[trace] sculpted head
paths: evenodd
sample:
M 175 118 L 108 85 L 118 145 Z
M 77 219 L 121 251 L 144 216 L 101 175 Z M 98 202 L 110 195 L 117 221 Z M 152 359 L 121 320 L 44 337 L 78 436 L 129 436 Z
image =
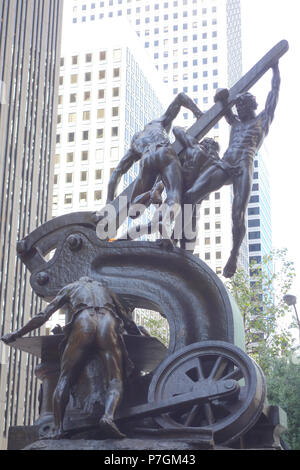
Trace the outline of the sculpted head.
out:
M 201 141 L 201 144 L 205 149 L 209 155 L 212 155 L 216 157 L 219 157 L 220 148 L 219 144 L 215 139 L 211 138 L 206 138 Z
M 251 93 L 247 92 L 242 94 L 238 95 L 236 102 L 236 107 L 239 118 L 242 120 L 248 119 L 253 117 L 258 106 L 256 99 Z

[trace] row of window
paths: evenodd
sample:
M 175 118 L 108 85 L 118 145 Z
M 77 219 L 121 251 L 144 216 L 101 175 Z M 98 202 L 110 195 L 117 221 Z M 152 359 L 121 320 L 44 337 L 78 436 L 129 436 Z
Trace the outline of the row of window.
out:
M 103 50 L 96 54 L 98 54 L 98 58 L 100 62 L 106 61 L 108 56 L 107 51 Z M 113 61 L 117 61 L 121 59 L 121 49 L 117 48 L 119 49 L 114 49 L 112 53 L 113 55 Z M 85 53 L 84 58 L 84 62 L 87 64 L 92 63 L 93 59 L 93 54 L 91 53 Z M 79 65 L 79 55 L 73 55 L 71 59 L 71 64 L 74 66 Z M 65 66 L 65 58 L 61 56 L 60 61 L 60 66 L 63 67 Z
M 167 34 L 168 32 L 169 34 L 169 26 L 164 26 L 161 31 L 159 27 L 157 27 L 153 28 L 153 34 L 156 35 L 163 33 Z M 207 32 L 203 32 L 202 34 L 201 32 L 201 38 L 204 40 L 208 39 L 208 34 Z M 195 41 L 199 39 L 200 39 L 198 35 L 199 34 L 192 34 L 192 40 Z M 150 29 L 146 29 L 143 34 L 146 36 L 150 36 Z M 212 31 L 211 34 L 212 38 L 216 38 L 217 36 L 217 31 Z M 182 38 L 183 42 L 189 41 L 188 40 L 188 36 L 183 36 Z M 173 31 L 178 31 L 178 25 L 174 25 L 173 27 Z M 187 29 L 189 28 L 185 28 L 183 29 Z
M 70 184 L 72 184 L 74 180 L 74 173 L 70 172 L 69 172 L 65 174 L 65 183 Z M 103 170 L 101 169 L 96 169 L 94 175 L 95 180 L 97 181 L 101 181 L 103 177 Z M 83 182 L 88 182 L 88 171 L 81 171 L 80 174 L 80 181 Z M 57 185 L 59 182 L 59 174 L 55 174 L 54 177 L 54 185 Z
M 98 79 L 99 81 L 106 80 L 107 75 L 107 71 L 104 69 L 98 71 Z M 70 77 L 70 83 L 73 85 L 78 84 L 78 80 L 81 75 L 75 74 L 71 74 Z M 88 82 L 92 81 L 92 72 L 85 72 L 83 76 L 84 82 Z M 118 66 L 117 68 L 113 68 L 113 78 L 115 79 L 119 79 L 120 77 L 120 69 Z M 65 77 L 60 75 L 59 80 L 59 84 L 60 86 L 64 84 L 64 81 Z
M 103 162 L 104 158 L 104 150 L 105 149 L 101 148 L 100 149 L 96 149 L 94 156 L 96 162 Z M 111 147 L 110 152 L 110 156 L 112 160 L 114 160 L 118 159 L 119 155 L 119 148 L 117 147 Z M 65 156 L 66 162 L 66 163 L 70 164 L 74 163 L 74 160 L 75 156 L 74 152 L 67 152 Z M 90 153 L 88 150 L 84 150 L 82 151 L 81 152 L 81 161 L 84 162 L 88 162 L 88 161 L 90 157 Z M 56 154 L 55 157 L 55 165 L 59 165 L 61 162 L 61 154 Z
M 222 258 L 222 253 L 219 251 L 218 250 L 215 254 L 216 259 L 219 260 Z M 209 252 L 205 252 L 205 260 L 210 260 L 211 258 L 211 253 Z M 217 271 L 217 274 L 220 274 L 221 273 L 221 269 L 220 271 Z
M 71 93 L 69 96 L 69 103 L 73 104 L 78 102 L 78 94 L 76 93 Z M 92 94 L 90 90 L 83 92 L 83 101 L 86 102 L 90 102 Z M 112 97 L 115 98 L 119 98 L 120 96 L 120 88 L 118 87 L 113 87 L 112 90 Z M 106 89 L 99 89 L 98 92 L 98 100 L 102 100 L 105 99 L 106 91 Z M 63 104 L 63 95 L 59 95 L 58 100 L 58 104 L 61 105 Z
M 79 113 L 73 112 L 75 113 L 69 113 L 68 116 L 68 122 L 73 124 L 77 122 Z M 91 113 L 90 109 L 82 112 L 82 120 L 85 121 L 90 121 L 91 119 Z M 105 118 L 105 110 L 104 108 L 100 108 L 98 109 L 97 110 L 97 120 L 101 120 Z M 111 108 L 111 116 L 114 117 L 119 117 L 119 107 L 117 106 Z M 62 121 L 62 114 L 59 114 L 57 118 L 57 122 L 59 125 Z
M 81 139 L 82 141 L 86 141 L 90 140 L 90 130 L 84 130 L 83 132 L 82 130 L 82 135 Z M 111 129 L 111 137 L 118 137 L 119 135 L 119 127 L 114 125 Z M 70 143 L 75 143 L 75 132 L 69 132 L 67 135 L 67 142 Z M 103 139 L 104 137 L 104 128 L 99 128 L 97 129 L 96 130 L 96 138 L 99 139 Z M 56 137 L 56 144 L 60 144 L 61 142 L 61 134 L 57 134 Z
M 176 0 L 172 2 L 157 3 L 152 6 L 154 10 L 159 10 L 161 6 L 161 8 L 177 7 L 180 5 L 187 5 L 189 0 L 181 0 L 181 3 L 178 2 L 178 0 Z M 121 0 L 109 0 L 108 6 L 119 5 L 125 4 L 125 1 Z M 207 14 L 209 10 L 206 8 L 202 8 L 201 11 L 202 15 Z M 95 9 L 97 5 L 94 1 L 90 5 L 91 10 Z M 153 5 L 147 4 L 144 8 L 145 11 L 150 11 L 150 7 Z M 212 13 L 216 13 L 218 8 L 214 5 L 211 9 Z M 87 11 L 87 4 L 83 4 L 81 8 L 82 11 Z M 102 8 L 105 6 L 105 2 L 102 0 L 99 4 L 100 8 Z M 141 7 L 136 7 L 135 10 L 136 13 L 141 13 Z M 73 13 L 77 13 L 79 7 L 75 6 L 73 8 Z M 197 4 L 198 0 L 192 0 L 192 4 Z M 127 0 L 127 3 L 131 3 L 131 0 Z M 197 11 L 198 10 L 192 10 Z
M 64 204 L 67 205 L 72 205 L 73 203 L 73 194 L 67 192 L 64 196 Z M 80 192 L 79 195 L 79 202 L 84 204 L 88 202 L 88 196 L 87 192 Z M 103 194 L 102 190 L 95 190 L 94 193 L 94 201 L 97 202 L 102 200 Z M 57 206 L 58 202 L 58 195 L 54 195 L 53 198 L 53 207 Z
M 168 39 L 167 39 L 160 40 L 154 40 L 153 42 L 153 46 L 156 47 L 161 46 L 159 45 L 167 46 L 172 42 Z M 207 52 L 209 49 L 208 45 L 202 45 L 201 49 L 197 47 L 196 46 L 192 47 L 191 52 L 195 54 L 199 52 L 200 50 L 203 52 Z M 172 40 L 173 45 L 174 44 L 178 44 L 179 40 L 179 38 L 175 36 Z M 211 45 L 211 51 L 212 49 L 214 51 L 218 49 L 218 45 L 215 43 Z M 144 44 L 145 49 L 150 47 L 150 43 L 151 42 L 147 41 Z M 183 42 L 187 42 L 188 40 L 186 35 L 183 39 Z M 187 49 L 183 49 L 183 54 L 187 53 L 189 49 L 185 48 Z

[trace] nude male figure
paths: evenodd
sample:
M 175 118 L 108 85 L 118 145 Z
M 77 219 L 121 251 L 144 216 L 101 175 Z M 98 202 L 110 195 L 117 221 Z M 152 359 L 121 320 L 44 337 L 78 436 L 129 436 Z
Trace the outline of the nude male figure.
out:
M 183 188 L 183 194 L 192 187 L 195 182 L 205 170 L 212 165 L 220 161 L 219 154 L 219 145 L 213 138 L 205 138 L 200 142 L 189 134 L 182 127 L 174 126 L 173 132 L 177 140 L 181 143 L 185 150 L 184 154 L 180 157 Z M 165 188 L 162 181 L 158 181 L 151 190 L 143 194 L 139 199 L 139 203 L 148 207 L 152 204 L 156 204 L 160 207 L 163 202 L 162 197 L 162 193 Z M 146 234 L 152 233 L 161 229 L 160 223 L 155 224 L 156 213 L 150 223 L 130 228 L 125 234 L 122 234 L 121 239 L 129 238 L 134 239 Z M 195 243 L 197 230 L 196 225 L 197 216 L 196 209 L 196 205 L 194 205 L 192 223 L 191 227 L 184 226 L 186 231 L 192 229 L 192 235 L 195 238 L 186 237 L 187 233 L 181 233 L 178 239 L 172 238 L 174 243 L 180 242 L 181 248 L 186 248 L 187 242 L 190 246 Z M 184 217 L 184 211 L 177 216 Z M 157 213 L 159 214 L 159 208 Z M 180 227 L 182 226 L 180 221 Z
M 123 174 L 127 172 L 135 162 L 140 161 L 140 168 L 139 173 L 135 181 L 130 203 L 135 204 L 141 195 L 151 190 L 157 178 L 160 177 L 164 185 L 167 196 L 165 203 L 166 211 L 165 217 L 163 216 L 162 224 L 169 219 L 170 214 L 176 214 L 182 202 L 182 176 L 180 168 L 180 163 L 176 153 L 173 149 L 168 136 L 173 121 L 178 114 L 182 106 L 192 111 L 195 117 L 198 118 L 203 114 L 189 97 L 181 92 L 174 100 L 163 115 L 147 124 L 143 130 L 134 135 L 129 149 L 113 172 L 108 187 L 107 203 L 114 200 L 116 188 Z M 129 211 L 129 216 L 134 218 L 134 215 Z M 169 230 L 166 223 L 166 229 L 169 234 Z
M 220 162 L 210 167 L 200 176 L 191 189 L 185 192 L 183 200 L 184 204 L 196 204 L 201 202 L 206 196 L 220 188 L 225 184 L 233 184 L 233 190 L 234 196 L 232 210 L 233 232 L 233 244 L 230 256 L 223 272 L 225 277 L 232 277 L 236 270 L 239 250 L 246 232 L 245 217 L 252 184 L 254 158 L 269 131 L 270 124 L 273 120 L 279 94 L 280 78 L 278 61 L 273 66 L 272 88 L 267 97 L 265 108 L 262 112 L 256 115 L 257 104 L 254 96 L 249 93 L 243 93 L 236 100 L 237 116 L 231 110 L 224 115 L 231 127 L 231 132 L 229 146 Z
M 64 287 L 42 312 L 33 317 L 25 326 L 15 332 L 7 334 L 1 338 L 7 345 L 20 337 L 40 327 L 50 318 L 53 313 L 64 305 L 68 305 L 73 315 L 70 323 L 65 327 L 66 335 L 65 340 L 66 344 L 61 361 L 61 371 L 53 398 L 54 419 L 57 432 L 57 438 L 62 438 L 65 434 L 63 427 L 63 423 L 66 406 L 69 400 L 71 387 L 76 383 L 77 379 L 89 357 L 91 348 L 97 351 L 101 357 L 104 365 L 106 385 L 106 395 L 105 410 L 99 424 L 101 428 L 109 432 L 112 437 L 120 438 L 124 436 L 119 430 L 114 422 L 114 415 L 123 395 L 123 384 L 125 376 L 130 373 L 133 367 L 128 355 L 122 335 L 124 328 L 134 334 L 141 334 L 135 323 L 131 320 L 113 292 L 106 287 L 105 283 L 92 280 L 86 276 L 77 281 Z

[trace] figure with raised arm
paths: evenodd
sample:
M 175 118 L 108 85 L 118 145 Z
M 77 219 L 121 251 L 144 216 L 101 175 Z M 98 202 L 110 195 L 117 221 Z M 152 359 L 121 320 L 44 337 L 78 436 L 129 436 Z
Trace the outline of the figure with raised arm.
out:
M 223 157 L 219 162 L 205 170 L 189 190 L 184 193 L 183 204 L 198 204 L 208 195 L 226 184 L 233 184 L 232 222 L 233 244 L 230 256 L 223 272 L 225 277 L 232 277 L 236 270 L 240 246 L 246 233 L 245 218 L 248 202 L 251 190 L 255 155 L 261 146 L 269 130 L 270 125 L 273 120 L 276 106 L 278 101 L 280 82 L 280 75 L 277 61 L 273 66 L 272 88 L 268 95 L 264 111 L 256 115 L 257 104 L 254 96 L 247 92 L 238 96 L 236 102 L 237 116 L 230 110 L 226 112 L 225 117 L 227 121 L 231 126 L 231 130 L 229 146 Z M 220 95 L 216 95 L 215 100 L 223 100 L 224 89 Z
M 130 204 L 135 204 L 139 202 L 140 196 L 152 189 L 154 184 L 158 177 L 162 180 L 167 195 L 165 203 L 166 212 L 162 222 L 166 229 L 167 234 L 171 234 L 168 225 L 170 218 L 170 214 L 176 214 L 180 208 L 182 200 L 182 176 L 179 159 L 170 142 L 168 133 L 170 132 L 171 126 L 173 121 L 177 116 L 181 108 L 184 107 L 192 111 L 195 117 L 198 118 L 203 114 L 189 97 L 181 92 L 174 100 L 163 115 L 147 124 L 143 130 L 134 135 L 129 149 L 113 172 L 108 187 L 107 203 L 111 202 L 115 197 L 116 189 L 122 175 L 126 173 L 136 161 L 140 161 L 140 166 L 139 173 L 134 183 Z M 134 217 L 129 208 L 129 216 Z
M 64 287 L 42 312 L 34 316 L 26 325 L 15 332 L 7 334 L 0 339 L 7 344 L 40 327 L 48 320 L 54 312 L 65 305 L 69 307 L 73 315 L 70 323 L 64 328 L 66 345 L 61 360 L 61 369 L 60 374 L 53 398 L 54 420 L 57 431 L 57 439 L 65 436 L 63 425 L 65 410 L 69 400 L 71 387 L 75 384 L 83 368 L 89 359 L 91 349 L 95 350 L 100 356 L 103 362 L 105 373 L 106 393 L 105 410 L 99 424 L 102 429 L 112 437 L 119 438 L 124 437 L 114 422 L 115 412 L 122 398 L 124 378 L 133 370 L 133 364 L 129 358 L 122 334 L 125 328 L 129 333 L 141 335 L 138 328 L 128 315 L 116 296 L 102 281 L 95 281 L 87 277 L 83 277 L 78 281 Z

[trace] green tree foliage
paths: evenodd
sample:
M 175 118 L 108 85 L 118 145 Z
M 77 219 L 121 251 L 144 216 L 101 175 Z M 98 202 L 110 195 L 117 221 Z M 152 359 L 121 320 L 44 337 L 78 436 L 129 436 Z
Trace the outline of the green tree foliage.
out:
M 247 352 L 262 368 L 266 377 L 268 402 L 281 407 L 287 413 L 288 423 L 288 431 L 283 438 L 292 449 L 300 449 L 300 360 L 291 360 L 295 355 L 295 348 L 292 336 L 292 330 L 298 326 L 296 322 L 292 320 L 290 307 L 283 301 L 283 296 L 290 292 L 295 275 L 294 263 L 287 259 L 287 250 L 275 250 L 265 257 L 260 266 L 252 265 L 249 273 L 241 269 L 237 270 L 235 276 L 228 282 L 227 287 L 233 295 L 242 313 L 245 331 Z
M 291 350 L 293 342 L 292 337 L 292 324 L 285 321 L 288 316 L 289 308 L 282 299 L 290 291 L 295 275 L 294 263 L 287 259 L 287 250 L 273 250 L 269 255 L 264 257 L 260 265 L 252 265 L 249 272 L 239 268 L 233 278 L 227 283 L 227 287 L 234 297 L 241 311 L 244 323 L 246 342 L 246 352 L 257 361 L 267 375 L 273 359 L 281 356 L 287 356 Z
M 292 356 L 290 360 L 287 358 L 281 358 L 272 361 L 267 378 L 268 399 L 270 403 L 281 407 L 287 413 L 288 421 L 288 431 L 284 434 L 283 439 L 287 442 L 291 449 L 300 450 L 300 363 L 299 359 L 294 361 Z

